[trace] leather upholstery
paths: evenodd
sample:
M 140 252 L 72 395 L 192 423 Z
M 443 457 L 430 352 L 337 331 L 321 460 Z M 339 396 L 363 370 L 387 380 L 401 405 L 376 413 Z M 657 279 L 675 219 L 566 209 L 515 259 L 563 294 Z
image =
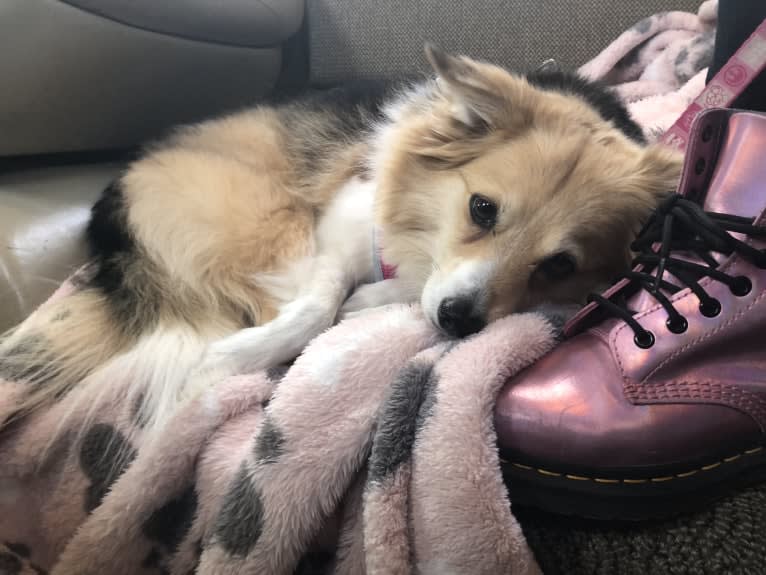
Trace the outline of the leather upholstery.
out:
M 0 175 L 0 333 L 16 324 L 52 293 L 60 282 L 86 260 L 82 234 L 90 206 L 105 186 L 118 173 L 119 167 L 113 163 L 62 167 L 40 168 L 6 171 Z
M 285 41 L 299 29 L 303 19 L 304 0 L 230 0 L 214 2 L 207 0 L 158 1 L 154 0 L 60 0 L 66 3 L 109 19 L 142 29 L 189 39 L 240 46 L 257 47 L 271 46 Z

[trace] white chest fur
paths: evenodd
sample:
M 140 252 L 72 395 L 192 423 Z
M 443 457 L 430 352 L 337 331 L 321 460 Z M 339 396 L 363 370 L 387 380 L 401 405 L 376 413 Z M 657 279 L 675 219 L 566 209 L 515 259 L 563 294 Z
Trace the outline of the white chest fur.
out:
M 320 219 L 316 231 L 316 255 L 320 257 L 329 257 L 344 262 L 355 284 L 373 281 L 373 239 L 375 182 L 353 178 L 343 186 Z

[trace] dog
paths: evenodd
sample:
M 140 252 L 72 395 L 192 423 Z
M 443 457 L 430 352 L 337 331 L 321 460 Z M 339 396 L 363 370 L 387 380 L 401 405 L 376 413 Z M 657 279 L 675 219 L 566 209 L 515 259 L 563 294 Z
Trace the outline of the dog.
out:
M 569 74 L 547 69 L 519 76 L 493 64 L 447 54 L 430 44 L 425 50 L 435 76 L 412 83 L 328 91 L 279 105 L 264 105 L 179 130 L 135 161 L 95 204 L 86 233 L 93 261 L 76 279 L 81 289 L 39 309 L 5 338 L 0 349 L 4 378 L 37 381 L 20 401 L 22 414 L 80 388 L 82 400 L 95 406 L 111 380 L 128 375 L 147 383 L 140 396 L 148 426 L 161 424 L 179 400 L 224 376 L 277 366 L 296 357 L 311 339 L 345 317 L 394 302 L 420 302 L 426 319 L 451 336 L 468 337 L 496 318 L 546 302 L 581 303 L 589 292 L 628 266 L 632 236 L 663 195 L 676 189 L 682 158 L 664 147 L 649 145 L 616 97 L 603 87 Z

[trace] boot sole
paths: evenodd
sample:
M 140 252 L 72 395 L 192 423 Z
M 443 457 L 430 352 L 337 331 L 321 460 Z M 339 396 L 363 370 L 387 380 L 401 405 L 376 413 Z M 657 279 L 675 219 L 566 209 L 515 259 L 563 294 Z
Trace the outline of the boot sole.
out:
M 758 446 L 686 471 L 664 472 L 660 469 L 640 477 L 621 477 L 617 474 L 605 475 L 568 473 L 501 459 L 501 468 L 513 506 L 530 506 L 554 513 L 601 520 L 636 521 L 651 519 L 663 519 L 675 515 L 700 509 L 714 500 L 724 496 L 733 490 L 766 480 L 766 447 Z

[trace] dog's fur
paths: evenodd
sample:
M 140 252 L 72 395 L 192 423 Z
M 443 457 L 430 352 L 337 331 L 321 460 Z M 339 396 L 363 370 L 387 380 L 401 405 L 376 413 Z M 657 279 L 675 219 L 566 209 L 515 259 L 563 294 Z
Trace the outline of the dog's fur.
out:
M 681 161 L 673 152 L 644 145 L 640 131 L 613 95 L 572 75 L 544 71 L 521 78 L 498 67 L 431 49 L 427 51 L 438 78 L 400 87 L 334 91 L 280 106 L 263 106 L 182 130 L 135 162 L 95 205 L 87 233 L 94 261 L 79 279 L 81 290 L 37 311 L 6 338 L 0 349 L 3 376 L 32 380 L 24 412 L 79 387 L 93 406 L 114 376 L 136 378 L 148 426 L 162 423 L 180 398 L 228 374 L 272 366 L 294 358 L 311 338 L 345 315 L 392 302 L 421 301 L 427 318 L 440 325 L 439 306 L 450 297 L 470 301 L 469 312 L 482 323 L 545 301 L 576 302 L 628 263 L 630 238 L 661 195 L 675 189 Z M 493 201 L 498 208 L 495 226 L 487 231 L 471 220 L 469 201 L 474 193 Z M 379 227 L 384 260 L 397 267 L 397 277 L 373 284 L 373 227 Z M 541 272 L 541 263 L 564 251 L 577 269 L 558 281 Z

